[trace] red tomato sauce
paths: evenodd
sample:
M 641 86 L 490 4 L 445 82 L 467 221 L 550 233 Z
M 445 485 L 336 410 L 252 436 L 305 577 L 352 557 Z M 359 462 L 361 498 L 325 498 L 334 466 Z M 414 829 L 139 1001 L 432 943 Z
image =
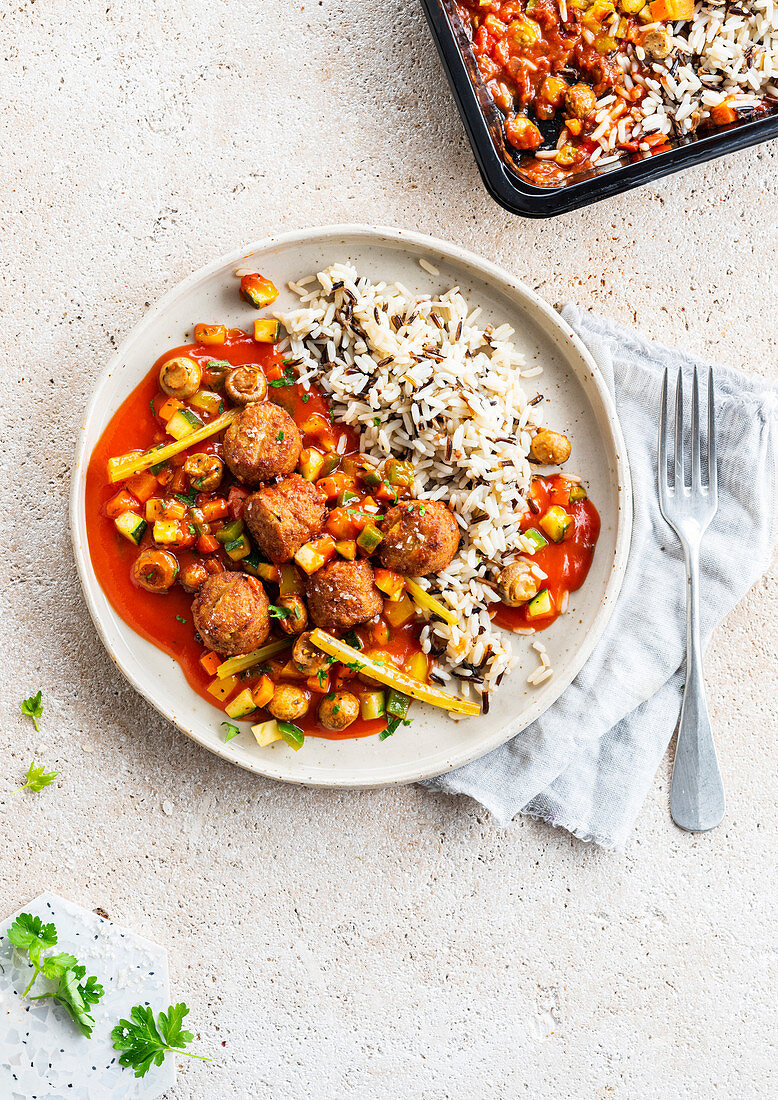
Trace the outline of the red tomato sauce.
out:
M 539 618 L 528 618 L 528 604 L 515 608 L 499 604 L 492 618 L 501 627 L 512 630 L 532 627 L 536 630 L 546 629 L 558 618 L 566 604 L 566 594 L 580 588 L 586 579 L 593 559 L 600 528 L 600 518 L 596 508 L 590 500 L 570 501 L 571 482 L 561 474 L 550 477 L 538 477 L 533 480 L 531 497 L 539 511 L 527 513 L 522 523 L 522 530 L 538 529 L 537 521 L 549 506 L 561 505 L 572 519 L 572 526 L 560 543 L 550 541 L 533 555 L 531 560 L 547 574 L 547 580 L 542 583 L 548 590 L 553 602 L 553 613 Z

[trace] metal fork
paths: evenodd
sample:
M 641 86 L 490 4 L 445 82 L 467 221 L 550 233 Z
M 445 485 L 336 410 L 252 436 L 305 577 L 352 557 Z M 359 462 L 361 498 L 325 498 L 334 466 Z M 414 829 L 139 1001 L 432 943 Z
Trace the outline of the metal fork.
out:
M 675 393 L 673 476 L 668 468 L 668 438 L 670 431 L 668 403 L 668 372 L 665 368 L 662 388 L 659 439 L 658 491 L 661 513 L 677 534 L 684 552 L 687 580 L 687 642 L 686 679 L 673 768 L 670 805 L 673 820 L 681 828 L 691 831 L 705 831 L 716 827 L 724 817 L 725 797 L 705 696 L 699 622 L 699 557 L 701 540 L 717 509 L 717 476 L 714 391 L 712 370 L 708 374 L 707 397 L 707 455 L 704 464 L 701 459 L 699 384 L 696 366 L 692 384 L 691 413 L 691 463 L 684 461 L 684 401 L 682 373 L 679 369 Z

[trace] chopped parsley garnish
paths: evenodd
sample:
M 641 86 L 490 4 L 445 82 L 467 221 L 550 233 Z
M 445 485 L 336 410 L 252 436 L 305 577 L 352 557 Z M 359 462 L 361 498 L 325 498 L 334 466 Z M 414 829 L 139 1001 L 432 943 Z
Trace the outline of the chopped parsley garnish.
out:
M 213 359 L 206 362 L 206 369 L 210 370 L 214 370 L 218 368 L 222 368 L 231 369 L 230 361 Z
M 286 619 L 291 613 L 291 609 L 284 607 L 271 604 L 270 603 L 268 611 L 271 618 L 282 619 Z
M 155 411 L 153 398 L 149 400 L 150 409 L 151 409 L 152 416 L 156 416 L 156 412 Z
M 21 706 L 21 715 L 30 717 L 34 724 L 36 731 L 40 730 L 38 720 L 42 715 L 43 711 L 42 702 L 42 691 L 39 690 L 35 695 L 23 700 Z
M 278 388 L 292 386 L 295 382 L 295 377 L 291 368 L 287 367 L 284 371 L 283 376 L 273 380 L 268 383 L 270 387 Z
M 277 435 L 276 437 L 276 441 L 280 442 L 284 440 L 285 436 L 283 430 L 280 430 Z
M 332 714 L 336 716 L 339 712 L 340 714 L 341 707 L 339 704 L 335 704 L 332 709 Z
M 28 769 L 26 776 L 25 783 L 14 791 L 15 792 L 28 788 L 37 794 L 46 786 L 52 783 L 60 772 L 46 772 L 44 766 L 35 764 L 33 759 Z
M 387 724 L 385 729 L 379 732 L 379 739 L 383 740 L 394 734 L 400 724 L 407 726 L 411 724 L 412 719 L 402 719 L 391 715 L 387 720 Z
M 177 621 L 183 624 L 187 624 L 187 619 L 180 615 L 176 615 L 175 618 Z
M 328 678 L 328 671 L 325 669 L 319 669 L 316 673 L 317 681 L 318 679 L 319 686 L 323 687 L 326 682 Z
M 236 737 L 241 733 L 240 728 L 232 723 L 224 721 L 220 725 L 226 727 L 227 731 L 224 740 L 227 742 Z
M 375 427 L 379 426 L 381 422 L 380 417 L 374 417 L 372 422 Z
M 345 663 L 344 667 L 356 672 L 362 672 L 366 666 L 362 663 L 356 660 L 351 662 Z M 381 662 L 376 661 L 375 664 L 380 664 Z
M 181 502 L 190 507 L 194 507 L 196 504 L 196 499 L 194 494 L 189 495 L 182 493 L 174 493 L 175 497 Z
M 311 394 L 307 393 L 303 393 L 301 399 L 304 404 L 307 404 L 310 399 Z

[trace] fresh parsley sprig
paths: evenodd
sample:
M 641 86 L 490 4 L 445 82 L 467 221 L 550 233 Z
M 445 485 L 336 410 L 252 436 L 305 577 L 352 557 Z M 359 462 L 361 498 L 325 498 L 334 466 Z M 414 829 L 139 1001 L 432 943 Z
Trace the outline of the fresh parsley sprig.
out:
M 285 619 L 290 616 L 291 612 L 289 608 L 272 604 L 270 604 L 268 610 L 269 616 L 280 620 Z
M 34 973 L 30 982 L 24 991 L 23 996 L 27 994 L 43 968 L 41 952 L 54 946 L 58 943 L 56 929 L 53 923 L 44 924 L 39 916 L 28 913 L 22 913 L 16 919 L 8 930 L 7 936 L 12 945 L 21 950 L 27 952 L 34 967 Z
M 36 731 L 40 731 L 38 720 L 42 715 L 43 711 L 42 700 L 42 690 L 39 690 L 35 695 L 23 700 L 21 706 L 21 712 L 23 716 L 30 717 L 34 724 Z
M 60 774 L 59 771 L 51 772 L 46 772 L 44 765 L 38 765 L 32 760 L 27 772 L 25 782 L 12 793 L 16 793 L 26 788 L 38 793 L 46 786 L 52 783 L 56 777 Z
M 192 1033 L 182 1028 L 183 1021 L 190 1011 L 184 1002 L 169 1007 L 168 1012 L 160 1012 L 155 1020 L 153 1010 L 148 1006 L 139 1005 L 132 1008 L 129 1019 L 121 1019 L 111 1033 L 114 1049 L 122 1051 L 119 1061 L 122 1066 L 132 1068 L 136 1078 L 142 1078 L 153 1065 L 162 1066 L 166 1053 L 184 1054 L 200 1060 L 212 1061 L 207 1057 L 194 1054 L 184 1049 L 194 1038 Z

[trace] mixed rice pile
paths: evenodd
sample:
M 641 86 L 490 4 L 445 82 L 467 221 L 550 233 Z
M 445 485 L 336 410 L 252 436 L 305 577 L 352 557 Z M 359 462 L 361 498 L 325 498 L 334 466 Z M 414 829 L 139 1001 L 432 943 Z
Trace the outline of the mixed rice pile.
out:
M 601 165 L 619 159 L 619 147 L 639 139 L 642 152 L 651 148 L 645 139 L 652 135 L 689 136 L 706 124 L 730 121 L 716 112 L 730 108 L 739 119 L 778 102 L 778 2 L 774 0 L 744 0 L 740 4 L 725 0 L 703 0 L 695 5 L 693 19 L 669 25 L 669 54 L 663 59 L 651 59 L 642 47 L 624 49 L 616 58 L 622 69 L 625 93 L 644 91 L 644 95 L 631 109 L 622 94 L 608 94 L 597 100 L 597 128 L 592 136 L 600 146 L 589 159 Z
M 414 294 L 401 284 L 374 283 L 347 264 L 335 264 L 290 286 L 300 297 L 300 307 L 277 315 L 288 333 L 282 346 L 304 386 L 316 382 L 330 397 L 335 417 L 359 430 L 361 451 L 379 460 L 392 456 L 413 463 L 417 497 L 448 502 L 457 516 L 462 536 L 459 551 L 446 572 L 420 582 L 460 613 L 456 626 L 429 619 L 422 631 L 422 647 L 437 656 L 436 676 L 445 683 L 454 676 L 488 703 L 488 695 L 512 664 L 510 636 L 493 625 L 487 608 L 499 599 L 493 588 L 498 572 L 520 551 L 531 555 L 534 547 L 519 531 L 531 477 L 528 455 L 532 434 L 540 424 L 539 399 L 528 400 L 522 382 L 541 373 L 541 367 L 528 367 L 511 342 L 514 330 L 506 323 L 496 328 L 480 321 L 481 308 L 471 308 L 457 286 L 438 297 Z

